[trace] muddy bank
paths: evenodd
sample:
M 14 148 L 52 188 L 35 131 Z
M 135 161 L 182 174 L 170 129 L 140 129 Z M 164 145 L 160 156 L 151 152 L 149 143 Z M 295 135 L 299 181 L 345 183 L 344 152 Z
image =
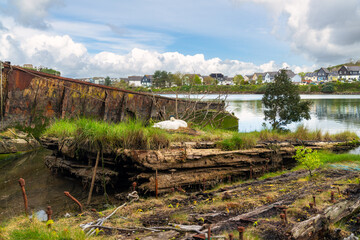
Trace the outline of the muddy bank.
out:
M 13 155 L 17 155 L 23 153 L 32 151 L 40 148 L 41 146 L 39 142 L 32 136 L 26 133 L 19 131 L 15 129 L 8 129 L 0 133 L 0 159 L 6 159 L 12 156 Z
M 316 149 L 327 149 L 339 151 L 350 148 L 354 146 L 341 142 L 321 142 L 307 141 L 289 142 L 266 142 L 258 143 L 255 148 L 245 150 L 223 151 L 217 148 L 214 142 L 199 142 L 173 143 L 169 149 L 151 150 L 104 149 L 100 162 L 95 181 L 96 190 L 101 193 L 105 184 L 107 190 L 115 192 L 130 188 L 135 181 L 137 190 L 143 193 L 155 192 L 156 179 L 155 174 L 157 170 L 158 193 L 169 192 L 176 190 L 200 190 L 220 183 L 243 179 L 255 178 L 263 173 L 285 168 L 291 168 L 295 163 L 293 156 L 296 146 L 302 145 Z M 42 138 L 42 144 L 47 148 L 53 150 L 53 154 L 46 157 L 45 163 L 53 172 L 77 178 L 87 187 L 91 181 L 92 171 L 97 153 L 85 144 L 79 147 L 70 139 L 60 141 L 55 138 Z

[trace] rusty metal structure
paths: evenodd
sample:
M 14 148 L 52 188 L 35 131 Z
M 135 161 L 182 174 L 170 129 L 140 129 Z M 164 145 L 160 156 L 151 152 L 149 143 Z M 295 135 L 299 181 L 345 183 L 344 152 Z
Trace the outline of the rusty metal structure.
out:
M 44 123 L 49 119 L 56 118 L 70 118 L 82 116 L 99 119 L 112 122 L 119 122 L 128 119 L 136 119 L 147 121 L 150 119 L 168 119 L 170 115 L 175 115 L 185 111 L 191 107 L 197 110 L 209 108 L 209 109 L 220 110 L 224 108 L 224 104 L 197 101 L 197 102 L 164 97 L 147 93 L 142 93 L 100 85 L 39 72 L 4 63 L 2 71 L 1 100 L 1 116 L 2 121 L 5 126 L 16 123 L 24 123 L 29 126 Z

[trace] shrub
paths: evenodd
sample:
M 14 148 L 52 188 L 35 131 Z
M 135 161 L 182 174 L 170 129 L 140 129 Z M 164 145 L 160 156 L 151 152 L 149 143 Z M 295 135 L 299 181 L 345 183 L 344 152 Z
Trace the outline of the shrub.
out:
M 250 135 L 246 135 L 238 133 L 234 133 L 232 137 L 227 139 L 225 139 L 217 143 L 218 147 L 219 147 L 223 150 L 229 151 L 233 150 L 246 149 L 253 147 L 256 145 L 256 138 Z
M 311 171 L 319 167 L 322 163 L 316 150 L 312 150 L 311 148 L 306 148 L 302 146 L 296 148 L 296 155 L 292 157 L 294 158 L 302 165 L 306 167 L 309 172 L 310 176 L 312 176 L 312 172 Z

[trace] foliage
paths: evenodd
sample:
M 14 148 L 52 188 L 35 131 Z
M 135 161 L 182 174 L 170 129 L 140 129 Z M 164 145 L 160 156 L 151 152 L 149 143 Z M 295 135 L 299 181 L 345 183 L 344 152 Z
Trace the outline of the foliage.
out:
M 235 76 L 233 80 L 235 85 L 244 85 L 245 83 L 244 77 L 241 75 L 239 74 Z
M 297 162 L 298 162 L 302 165 L 303 165 L 308 169 L 310 176 L 312 176 L 312 172 L 311 171 L 319 167 L 322 163 L 316 150 L 312 150 L 311 148 L 306 148 L 302 146 L 296 148 L 296 155 L 292 157 L 295 158 Z
M 115 124 L 102 121 L 97 121 L 92 119 L 80 118 L 81 119 L 69 120 L 57 120 L 47 128 L 43 135 L 45 136 L 62 138 L 71 137 L 75 138 L 75 142 L 82 144 L 88 144 L 98 149 L 104 146 L 108 146 L 131 149 L 156 149 L 168 147 L 170 142 L 168 134 L 163 130 L 145 126 L 140 122 L 123 122 Z
M 321 89 L 321 92 L 326 93 L 333 93 L 335 91 L 334 86 L 334 84 L 332 83 L 327 83 L 323 85 Z
M 223 150 L 230 151 L 232 150 L 247 149 L 255 146 L 257 141 L 256 140 L 256 139 L 249 135 L 244 134 L 240 133 L 234 133 L 231 138 L 225 139 L 217 143 L 218 146 Z
M 208 85 L 215 85 L 216 81 L 215 79 L 209 76 L 205 76 L 204 78 L 203 76 L 203 84 Z
M 261 75 L 259 75 L 256 82 L 258 84 L 262 84 L 263 82 L 263 76 Z
M 111 85 L 111 81 L 109 76 L 108 75 L 105 79 L 104 85 L 109 86 Z
M 53 69 L 45 68 L 40 68 L 40 72 L 42 72 L 58 76 L 62 75 L 60 74 L 62 73 Z
M 172 78 L 172 74 L 169 72 L 157 70 L 157 71 L 154 72 L 153 79 L 153 84 L 155 87 L 159 87 L 162 88 L 171 86 Z
M 199 76 L 195 74 L 193 78 L 192 83 L 195 85 L 201 85 L 202 81 L 201 83 L 201 78 Z
M 181 72 L 176 72 L 176 73 L 172 75 L 172 79 L 173 77 L 172 81 L 176 86 L 181 87 L 184 83 L 184 74 L 180 73 Z
M 266 85 L 265 93 L 262 99 L 265 108 L 264 113 L 265 117 L 264 120 L 270 122 L 273 129 L 280 129 L 284 125 L 304 119 L 310 119 L 310 114 L 309 114 L 311 102 L 309 101 L 300 101 L 300 97 L 297 85 L 292 84 L 284 69 L 280 74 L 276 75 L 273 83 Z

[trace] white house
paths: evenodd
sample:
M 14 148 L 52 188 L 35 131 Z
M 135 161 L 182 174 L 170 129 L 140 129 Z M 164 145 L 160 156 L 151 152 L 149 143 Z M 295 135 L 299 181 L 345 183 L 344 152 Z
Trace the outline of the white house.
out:
M 129 86 L 137 87 L 141 87 L 142 85 L 141 80 L 142 82 L 143 76 L 129 76 L 128 79 L 129 82 Z
M 265 76 L 263 80 L 264 83 L 271 83 L 273 82 L 275 77 L 278 73 L 279 72 L 267 72 L 266 71 Z

